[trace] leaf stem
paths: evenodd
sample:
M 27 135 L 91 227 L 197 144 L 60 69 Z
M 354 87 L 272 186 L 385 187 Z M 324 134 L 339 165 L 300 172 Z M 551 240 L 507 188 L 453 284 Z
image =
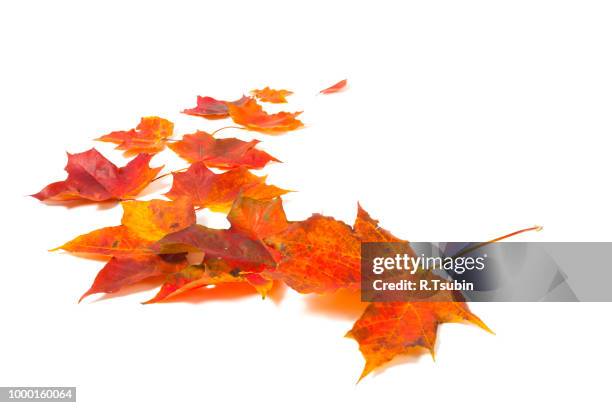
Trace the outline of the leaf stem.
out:
M 537 232 L 542 230 L 544 228 L 541 226 L 535 226 L 531 227 L 518 230 L 513 232 L 479 244 L 469 247 L 459 252 L 458 254 L 454 255 L 454 257 L 459 257 L 465 254 L 485 246 L 511 237 L 517 235 L 527 232 L 531 231 L 535 231 Z
M 184 169 L 179 169 L 174 171 L 168 172 L 170 173 L 165 173 L 156 177 L 157 178 L 152 179 L 151 182 L 158 180 L 169 175 L 171 175 L 175 173 L 185 171 L 189 169 L 187 168 L 182 168 Z
M 217 133 L 223 130 L 228 129 L 234 129 L 247 130 L 246 128 L 238 126 L 227 126 L 220 128 L 211 133 L 211 136 L 213 136 Z

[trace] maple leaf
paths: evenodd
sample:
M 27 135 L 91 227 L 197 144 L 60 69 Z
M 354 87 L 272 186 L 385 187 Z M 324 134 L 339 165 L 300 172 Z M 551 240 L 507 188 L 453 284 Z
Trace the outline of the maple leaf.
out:
M 143 255 L 152 254 L 149 245 L 160 239 L 168 233 L 175 232 L 195 223 L 195 213 L 192 202 L 184 198 L 174 201 L 155 200 L 145 201 L 126 201 L 121 203 L 124 213 L 122 220 L 122 225 L 101 228 L 79 236 L 54 250 L 62 249 L 70 252 L 95 254 L 111 256 Z
M 253 98 L 249 98 L 247 101 L 240 105 L 230 104 L 228 106 L 230 116 L 234 122 L 243 126 L 250 130 L 258 131 L 264 133 L 272 134 L 284 132 L 296 129 L 303 126 L 302 122 L 295 118 L 303 112 L 296 112 L 292 113 L 286 112 L 282 112 L 271 114 L 264 111 L 262 107 Z
M 282 232 L 267 237 L 264 242 L 280 253 L 281 257 L 276 270 L 270 273 L 271 277 L 282 280 L 291 287 L 301 293 L 325 293 L 334 292 L 340 288 L 356 288 L 359 282 L 360 274 L 360 241 L 351 228 L 343 222 L 319 214 L 315 214 L 306 220 L 293 223 Z
M 265 177 L 258 177 L 251 173 L 246 168 L 241 167 L 219 174 L 213 173 L 201 162 L 195 162 L 184 172 L 173 173 L 173 182 L 171 190 L 164 195 L 174 200 L 180 197 L 188 197 L 197 206 L 210 209 L 214 211 L 225 212 L 229 210 L 233 202 L 239 194 L 256 199 L 270 199 L 290 192 L 272 185 L 265 184 Z
M 188 263 L 184 254 L 176 254 L 171 255 L 137 255 L 114 257 L 99 271 L 91 287 L 80 297 L 79 302 L 88 296 L 99 293 L 112 293 L 116 292 L 122 288 L 142 281 L 149 278 L 173 274 L 187 267 Z
M 359 380 L 363 378 L 373 370 L 390 361 L 398 355 L 410 353 L 416 347 L 423 347 L 429 350 L 433 357 L 438 324 L 468 321 L 490 332 L 486 325 L 468 309 L 459 292 L 451 291 L 440 291 L 433 294 L 428 293 L 428 300 L 414 301 L 417 294 L 408 295 L 405 302 L 378 302 L 370 303 L 362 315 L 347 334 L 358 342 L 366 363 Z M 354 226 L 355 233 L 362 242 L 405 242 L 379 226 L 379 222 L 371 217 L 359 204 L 358 211 Z M 405 277 L 410 279 L 439 278 L 430 271 L 420 270 L 418 274 Z M 414 251 L 409 247 L 411 256 L 415 256 Z M 402 279 L 402 276 L 397 276 L 393 279 Z
M 173 123 L 163 118 L 152 116 L 154 117 L 143 117 L 135 129 L 124 131 L 114 131 L 95 140 L 117 144 L 116 149 L 125 151 L 130 154 L 139 153 L 148 153 L 153 154 L 159 152 L 164 149 L 166 139 L 172 136 L 174 127 Z
M 201 131 L 197 131 L 196 133 L 183 135 L 182 140 L 168 145 L 170 149 L 176 153 L 181 157 L 191 163 L 198 162 L 202 162 L 207 166 L 222 169 L 231 169 L 242 166 L 251 169 L 261 169 L 270 161 L 280 162 L 278 160 L 267 153 L 255 148 L 259 141 L 255 140 L 247 142 L 234 138 L 217 139 L 205 132 Z
M 347 84 L 347 80 L 345 79 L 327 88 L 320 91 L 321 94 L 329 94 L 336 93 L 341 91 L 345 88 Z
M 198 116 L 210 119 L 221 119 L 229 116 L 228 105 L 239 106 L 246 102 L 249 98 L 245 96 L 235 101 L 231 102 L 216 99 L 207 96 L 205 97 L 197 96 L 197 105 L 193 108 L 183 110 L 182 113 L 194 116 Z
M 443 296 L 448 298 L 431 299 L 433 301 L 403 302 L 385 302 L 371 303 L 346 336 L 356 340 L 365 359 L 366 363 L 359 380 L 363 378 L 373 370 L 390 361 L 397 356 L 410 353 L 415 347 L 425 347 L 433 356 L 438 325 L 443 323 L 460 322 L 470 322 L 490 332 L 488 328 L 480 319 L 470 312 L 466 303 L 454 301 L 446 291 L 435 296 Z
M 251 93 L 253 96 L 263 102 L 276 103 L 287 103 L 286 97 L 294 93 L 284 89 L 278 90 L 265 87 L 266 88 L 252 90 Z
M 114 199 L 118 200 L 133 198 L 150 183 L 163 167 L 149 168 L 149 162 L 153 156 L 146 154 L 139 154 L 124 167 L 118 168 L 95 149 L 91 149 L 82 153 L 68 154 L 68 162 L 65 168 L 68 176 L 66 180 L 50 184 L 38 193 L 31 196 L 40 200 L 63 201 L 76 200 L 80 199 L 99 202 Z

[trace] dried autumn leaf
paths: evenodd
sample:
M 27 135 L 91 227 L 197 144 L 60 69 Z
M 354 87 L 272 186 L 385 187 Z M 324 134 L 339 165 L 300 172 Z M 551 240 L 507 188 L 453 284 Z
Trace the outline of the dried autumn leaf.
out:
M 162 167 L 150 168 L 149 163 L 153 156 L 145 154 L 139 154 L 124 167 L 118 168 L 95 149 L 76 154 L 68 154 L 68 162 L 65 168 L 68 174 L 67 180 L 52 183 L 33 196 L 39 200 L 66 201 L 80 199 L 99 202 L 114 199 L 132 199 L 154 179 Z
M 183 269 L 189 265 L 184 254 L 171 255 L 134 255 L 123 257 L 113 257 L 97 275 L 90 289 L 83 294 L 79 300 L 79 302 L 89 295 L 100 293 L 112 293 L 116 292 L 122 288 L 142 281 L 145 279 L 172 274 Z
M 197 206 L 215 211 L 225 212 L 229 210 L 233 202 L 240 193 L 245 196 L 258 199 L 271 199 L 289 192 L 272 185 L 265 184 L 265 177 L 258 177 L 251 173 L 245 167 L 240 167 L 221 174 L 212 173 L 202 162 L 196 162 L 191 165 L 187 171 L 173 173 L 173 182 L 171 190 L 164 195 L 172 199 L 177 199 L 181 197 L 187 197 Z
M 254 99 L 250 98 L 241 105 L 228 104 L 229 114 L 234 122 L 243 126 L 250 130 L 258 131 L 264 133 L 274 134 L 294 130 L 303 126 L 302 122 L 295 118 L 303 112 L 296 112 L 292 113 L 286 112 L 282 112 L 271 114 L 264 111 L 262 107 Z
M 154 200 L 148 201 L 127 201 L 121 203 L 124 211 L 122 221 L 123 225 L 101 228 L 79 236 L 54 250 L 61 249 L 71 252 L 115 256 L 140 255 L 152 254 L 149 245 L 169 233 L 181 230 L 195 223 L 195 212 L 192 204 L 187 198 L 175 201 Z
M 294 93 L 284 89 L 277 90 L 266 87 L 265 88 L 252 90 L 251 93 L 253 96 L 263 102 L 276 103 L 287 103 L 286 97 Z
M 470 322 L 488 331 L 488 327 L 477 317 L 471 313 L 465 303 L 453 301 L 447 291 L 438 295 L 444 298 L 433 299 L 429 302 L 422 301 L 416 302 L 393 302 L 371 303 L 346 336 L 355 339 L 359 344 L 360 349 L 366 361 L 360 380 L 373 370 L 390 361 L 397 356 L 409 353 L 416 347 L 425 347 L 433 356 L 438 325 L 443 323 L 460 322 Z
M 143 117 L 135 129 L 124 131 L 118 131 L 112 132 L 97 139 L 98 141 L 109 142 L 117 144 L 116 149 L 125 151 L 130 154 L 135 153 L 148 153 L 153 154 L 159 152 L 164 149 L 166 139 L 172 136 L 174 127 L 173 123 L 163 118 L 152 116 L 154 117 Z
M 336 93 L 341 91 L 345 88 L 347 84 L 347 80 L 345 79 L 325 89 L 320 91 L 321 94 L 329 94 Z
M 152 246 L 153 250 L 161 254 L 167 253 L 202 252 L 209 258 L 219 258 L 225 261 L 232 268 L 256 272 L 275 267 L 275 262 L 265 246 L 258 240 L 253 239 L 248 236 L 236 231 L 208 228 L 197 224 L 167 235 Z
M 228 105 L 232 105 L 239 106 L 246 102 L 249 98 L 244 96 L 238 100 L 231 102 L 216 99 L 207 96 L 205 97 L 197 96 L 197 105 L 193 108 L 183 110 L 182 113 L 194 116 L 198 116 L 210 119 L 221 119 L 229 116 Z
M 360 273 L 360 241 L 349 226 L 342 222 L 319 214 L 315 214 L 306 220 L 292 223 L 288 228 L 277 234 L 267 237 L 264 242 L 280 253 L 281 257 L 276 270 L 268 274 L 273 278 L 282 280 L 291 287 L 301 293 L 325 293 L 334 292 L 340 288 L 355 288 L 359 285 Z
M 261 169 L 270 161 L 280 162 L 267 153 L 255 148 L 259 141 L 255 140 L 247 142 L 234 138 L 217 139 L 205 132 L 201 131 L 197 131 L 196 133 L 183 135 L 182 140 L 168 145 L 171 149 L 181 157 L 191 163 L 198 162 L 203 162 L 206 166 L 221 169 L 231 169 L 242 166 L 251 169 Z
M 480 319 L 470 312 L 459 292 L 447 291 L 440 291 L 435 293 L 427 293 L 427 300 L 411 301 L 415 298 L 406 297 L 407 302 L 375 302 L 370 304 L 347 335 L 358 342 L 366 363 L 359 380 L 378 367 L 390 361 L 396 356 L 409 353 L 416 347 L 423 347 L 429 350 L 433 356 L 438 324 L 444 323 L 468 321 L 490 331 Z M 355 234 L 364 242 L 405 242 L 379 226 L 378 221 L 372 218 L 359 204 L 354 227 Z M 397 276 L 393 279 L 433 279 L 433 272 L 420 270 L 418 275 Z M 419 295 L 410 293 L 412 297 Z M 411 248 L 412 255 L 416 256 Z

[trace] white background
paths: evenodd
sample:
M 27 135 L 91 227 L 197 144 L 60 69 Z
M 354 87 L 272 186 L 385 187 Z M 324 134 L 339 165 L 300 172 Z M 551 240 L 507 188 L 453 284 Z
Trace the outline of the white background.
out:
M 358 201 L 398 237 L 422 241 L 482 240 L 539 223 L 545 230 L 519 239 L 550 241 L 609 241 L 612 224 L 609 181 L 612 92 L 612 7 L 608 1 L 528 1 L 323 2 L 211 1 L 154 3 L 35 1 L 3 2 L 0 8 L 0 85 L 2 193 L 1 208 L 0 385 L 77 386 L 79 407 L 136 406 L 217 407 L 260 406 L 464 406 L 609 405 L 610 304 L 475 304 L 471 307 L 497 334 L 493 336 L 468 325 L 443 325 L 435 363 L 427 355 L 415 362 L 395 365 L 354 385 L 364 363 L 355 342 L 342 337 L 360 312 L 327 307 L 331 300 L 286 293 L 264 301 L 253 295 L 230 300 L 215 291 L 180 302 L 142 306 L 152 291 L 75 304 L 102 266 L 100 262 L 45 251 L 92 229 L 120 223 L 121 208 L 47 206 L 29 197 L 49 182 L 64 179 L 65 151 L 78 152 L 94 146 L 92 139 L 110 131 L 134 127 L 142 115 L 160 115 L 176 122 L 176 135 L 200 129 L 210 131 L 225 124 L 179 114 L 181 109 L 194 106 L 196 94 L 232 99 L 257 86 L 285 87 L 297 92 L 286 109 L 304 110 L 305 129 L 278 137 L 227 130 L 225 136 L 262 139 L 261 147 L 285 162 L 265 169 L 272 183 L 298 191 L 287 196 L 286 209 L 290 219 L 300 220 L 317 211 L 352 223 Z M 315 97 L 318 90 L 346 77 L 351 83 L 346 93 Z M 99 150 L 119 164 L 126 161 L 110 144 L 94 143 Z M 185 165 L 166 151 L 154 160 L 177 170 Z M 220 217 L 204 213 L 199 221 L 222 227 Z M 171 180 L 163 180 L 146 192 L 162 194 Z

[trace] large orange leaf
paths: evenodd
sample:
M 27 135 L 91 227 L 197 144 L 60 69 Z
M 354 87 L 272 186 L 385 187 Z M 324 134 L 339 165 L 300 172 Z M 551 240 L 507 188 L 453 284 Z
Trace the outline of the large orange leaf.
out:
M 152 254 L 149 245 L 169 233 L 181 230 L 195 223 L 195 212 L 192 204 L 187 198 L 175 201 L 154 200 L 148 201 L 127 201 L 121 203 L 124 211 L 122 225 L 98 229 L 82 235 L 57 248 L 71 252 L 96 254 L 114 256 L 140 255 Z
M 480 319 L 470 312 L 459 292 L 447 291 L 439 291 L 428 296 L 426 300 L 413 301 L 416 299 L 406 296 L 406 302 L 371 302 L 346 336 L 356 339 L 366 360 L 360 380 L 373 370 L 390 361 L 398 355 L 412 353 L 414 349 L 420 347 L 429 350 L 433 356 L 438 324 L 467 321 L 489 330 Z M 371 217 L 359 204 L 354 227 L 355 234 L 364 242 L 405 242 L 379 226 L 379 222 Z M 431 271 L 420 271 L 418 273 L 419 279 L 433 278 Z M 418 275 L 409 275 L 402 278 L 413 279 Z M 411 248 L 412 256 L 416 256 Z M 402 279 L 400 275 L 395 279 Z
M 217 139 L 205 132 L 201 131 L 197 131 L 196 133 L 183 135 L 183 140 L 167 145 L 181 157 L 191 163 L 198 162 L 203 162 L 206 166 L 221 169 L 231 169 L 242 166 L 251 169 L 261 169 L 270 161 L 280 162 L 267 153 L 255 148 L 259 141 L 255 140 L 247 142 L 234 138 Z
M 187 197 L 197 206 L 210 209 L 214 211 L 226 212 L 230 209 L 233 202 L 240 193 L 245 196 L 258 199 L 271 199 L 290 192 L 272 185 L 265 184 L 265 177 L 258 177 L 251 173 L 245 167 L 240 167 L 221 174 L 212 173 L 202 162 L 196 162 L 191 165 L 187 171 L 173 173 L 173 184 L 171 190 L 164 195 L 172 199 Z
M 264 102 L 275 103 L 287 103 L 286 97 L 294 93 L 284 89 L 277 90 L 266 87 L 265 88 L 252 90 L 251 93 L 254 97 Z
M 460 322 L 470 322 L 486 330 L 490 331 L 480 319 L 470 312 L 466 304 L 462 302 L 453 301 L 448 292 L 443 292 L 430 302 L 421 301 L 417 302 L 401 302 L 371 303 L 346 336 L 355 339 L 359 344 L 360 349 L 366 361 L 360 380 L 373 370 L 390 361 L 398 355 L 411 353 L 414 348 L 419 347 L 427 349 L 433 356 L 436 339 L 438 325 L 443 323 Z
M 241 99 L 231 102 L 216 99 L 208 96 L 205 97 L 197 96 L 197 105 L 193 108 L 183 110 L 182 113 L 194 116 L 198 116 L 210 119 L 221 119 L 229 116 L 228 105 L 231 104 L 237 106 L 241 105 L 249 99 L 245 95 Z
M 241 105 L 228 104 L 229 113 L 233 121 L 238 124 L 242 125 L 248 129 L 265 133 L 274 134 L 293 130 L 303 126 L 302 122 L 295 118 L 302 113 L 297 111 L 293 113 L 285 112 L 270 114 L 264 111 L 262 107 L 254 99 L 250 98 Z
M 282 280 L 294 289 L 302 293 L 324 293 L 334 292 L 340 288 L 355 288 L 359 285 L 360 271 L 360 241 L 349 226 L 342 222 L 316 213 L 307 220 L 293 223 L 286 229 L 279 233 L 268 237 L 263 241 L 281 254 L 281 258 L 275 271 L 270 273 L 271 277 Z
M 40 200 L 65 201 L 82 199 L 92 201 L 104 201 L 114 199 L 128 199 L 133 198 L 152 181 L 163 167 L 149 168 L 149 162 L 153 156 L 145 154 L 139 154 L 124 167 L 118 168 L 95 149 L 76 154 L 68 154 L 68 162 L 65 168 L 68 174 L 67 180 L 51 183 L 33 197 Z
M 154 154 L 164 149 L 166 139 L 172 136 L 174 127 L 173 123 L 165 119 L 153 116 L 155 117 L 143 117 L 135 129 L 124 131 L 114 131 L 95 140 L 117 144 L 116 150 L 124 150 L 128 153 L 149 153 Z

